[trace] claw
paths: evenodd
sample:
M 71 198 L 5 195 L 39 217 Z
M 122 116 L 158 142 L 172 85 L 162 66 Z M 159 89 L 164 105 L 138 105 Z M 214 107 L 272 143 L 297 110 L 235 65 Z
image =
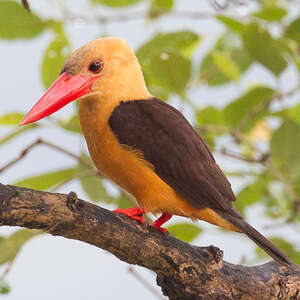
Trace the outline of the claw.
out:
M 125 209 L 121 209 L 119 208 L 112 211 L 118 213 L 119 213 L 127 216 L 131 218 L 136 220 L 142 224 L 143 224 L 147 221 L 143 218 L 143 214 L 145 214 L 145 212 L 138 207 L 132 207 L 134 208 Z
M 162 214 L 158 219 L 151 224 L 151 226 L 152 226 L 163 233 L 163 234 L 167 234 L 167 229 L 166 229 L 160 226 L 162 225 L 169 220 L 172 216 L 173 215 L 166 214 Z
M 162 227 L 154 226 L 152 223 L 151 226 L 155 228 L 161 232 L 165 235 L 168 233 L 167 229 Z

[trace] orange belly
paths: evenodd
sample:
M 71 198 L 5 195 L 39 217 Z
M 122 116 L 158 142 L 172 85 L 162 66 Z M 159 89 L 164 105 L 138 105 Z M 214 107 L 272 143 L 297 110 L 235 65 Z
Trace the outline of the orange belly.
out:
M 210 208 L 198 209 L 192 206 L 186 201 L 174 192 L 175 191 L 155 173 L 152 166 L 144 160 L 140 153 L 128 147 L 120 145 L 107 123 L 108 118 L 113 108 L 108 106 L 105 110 L 105 103 L 99 109 L 99 114 L 94 114 L 97 109 L 97 105 L 95 103 L 92 109 L 86 100 L 80 103 L 80 120 L 83 132 L 85 136 L 91 156 L 96 166 L 101 173 L 109 178 L 135 197 L 140 207 L 147 212 L 149 211 L 155 214 L 160 213 L 164 213 L 183 216 L 194 219 L 200 219 L 230 230 L 238 231 L 234 226 L 222 218 Z

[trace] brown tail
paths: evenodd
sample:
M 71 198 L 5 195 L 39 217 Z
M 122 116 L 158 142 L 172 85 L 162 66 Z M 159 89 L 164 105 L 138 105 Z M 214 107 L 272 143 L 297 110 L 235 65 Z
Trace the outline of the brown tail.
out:
M 289 265 L 294 263 L 284 254 L 272 243 L 260 233 L 250 225 L 241 218 L 237 216 L 233 215 L 228 212 L 221 211 L 217 213 L 231 223 L 250 238 L 252 240 L 268 254 L 275 260 L 280 264 Z

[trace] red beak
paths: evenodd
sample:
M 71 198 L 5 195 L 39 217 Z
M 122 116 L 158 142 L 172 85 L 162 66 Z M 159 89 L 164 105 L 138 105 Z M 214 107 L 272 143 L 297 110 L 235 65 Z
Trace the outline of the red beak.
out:
M 60 109 L 72 101 L 77 99 L 91 92 L 91 86 L 94 81 L 98 78 L 98 76 L 88 77 L 81 75 L 77 75 L 73 76 L 67 75 L 65 71 L 58 78 L 51 86 L 42 97 L 31 109 L 26 115 L 19 125 L 23 125 L 32 123 L 46 117 Z

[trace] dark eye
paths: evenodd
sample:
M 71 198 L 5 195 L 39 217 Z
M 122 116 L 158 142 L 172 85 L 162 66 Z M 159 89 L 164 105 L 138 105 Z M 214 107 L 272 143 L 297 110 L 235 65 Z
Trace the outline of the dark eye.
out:
M 102 70 L 103 64 L 101 61 L 96 61 L 92 63 L 89 66 L 89 71 L 90 71 L 94 73 L 98 73 Z

